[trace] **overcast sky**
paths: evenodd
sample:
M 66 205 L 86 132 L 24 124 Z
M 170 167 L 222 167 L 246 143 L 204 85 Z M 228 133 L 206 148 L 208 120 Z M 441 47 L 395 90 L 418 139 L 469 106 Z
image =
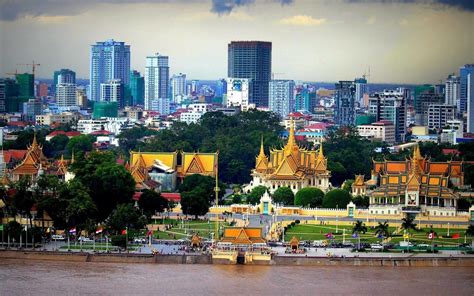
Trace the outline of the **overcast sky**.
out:
M 272 67 L 276 78 L 312 81 L 331 81 L 352 79 L 366 73 L 370 65 L 370 82 L 434 83 L 446 78 L 449 73 L 458 72 L 459 66 L 474 62 L 474 0 L 236 0 L 4 0 L 0 1 L 0 77 L 6 72 L 25 71 L 30 68 L 16 65 L 35 61 L 41 63 L 36 77 L 51 78 L 54 70 L 65 67 L 75 70 L 79 78 L 89 78 L 90 44 L 112 38 L 131 45 L 132 68 L 144 72 L 145 57 L 156 52 L 170 56 L 171 73 L 186 73 L 190 79 L 216 79 L 225 77 L 227 72 L 227 44 L 232 40 L 260 40 L 273 42 L 273 56 Z

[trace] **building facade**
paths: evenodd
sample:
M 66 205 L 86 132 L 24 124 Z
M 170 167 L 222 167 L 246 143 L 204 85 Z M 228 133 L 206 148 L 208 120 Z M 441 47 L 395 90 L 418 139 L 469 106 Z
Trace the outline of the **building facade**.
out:
M 446 105 L 450 105 L 457 106 L 458 104 L 459 99 L 460 95 L 460 78 L 457 76 L 453 75 L 449 75 L 445 83 L 445 103 Z
M 467 103 L 467 132 L 470 133 L 474 133 L 474 74 L 469 74 L 467 77 L 467 99 L 466 97 Z
M 243 111 L 247 111 L 250 106 L 250 98 L 252 94 L 252 83 L 253 83 L 250 79 L 228 78 L 227 80 L 227 84 L 226 107 L 239 107 Z
M 141 76 L 140 72 L 134 70 L 130 72 L 130 83 L 129 83 L 131 98 L 131 103 L 130 101 L 131 106 L 135 106 L 138 105 L 142 106 L 144 105 L 144 101 L 145 85 L 144 78 L 145 77 Z
M 56 85 L 56 100 L 58 107 L 68 107 L 75 106 L 77 105 L 76 94 L 76 85 L 72 83 L 61 83 Z
M 364 95 L 370 94 L 369 93 L 369 88 L 367 83 L 367 79 L 364 77 L 362 78 L 357 78 L 354 80 L 355 88 L 355 101 L 362 107 L 366 107 L 365 103 L 364 102 Z
M 375 116 L 377 121 L 391 121 L 395 127 L 396 142 L 402 142 L 405 138 L 406 133 L 407 111 L 407 101 L 411 91 L 407 89 L 400 88 L 396 90 L 386 90 L 373 94 L 369 99 L 369 113 Z
M 251 79 L 252 81 L 249 103 L 254 104 L 258 107 L 264 107 L 268 106 L 269 93 L 269 82 L 271 78 L 272 69 L 271 65 L 272 61 L 272 42 L 254 41 L 233 41 L 228 44 L 228 77 L 236 78 Z
M 172 101 L 175 103 L 180 104 L 186 94 L 186 74 L 180 73 L 179 74 L 173 75 L 171 79 L 171 93 Z
M 61 69 L 57 71 L 54 71 L 53 78 L 52 93 L 56 95 L 56 88 L 58 84 L 76 84 L 76 73 L 73 71 L 69 69 Z
M 94 45 L 91 46 L 90 75 L 90 100 L 99 102 L 101 93 L 101 84 L 106 83 L 111 80 L 115 80 L 119 79 L 125 85 L 129 85 L 130 71 L 130 45 L 127 45 L 123 42 L 117 42 L 112 39 L 102 42 L 98 42 Z
M 144 106 L 146 110 L 156 110 L 152 109 L 153 101 L 157 101 L 159 99 L 169 99 L 169 61 L 168 56 L 164 56 L 157 53 L 153 56 L 146 56 L 145 81 L 145 89 Z
M 377 140 L 385 142 L 389 144 L 393 144 L 396 142 L 395 131 L 395 127 L 391 121 L 381 121 L 366 125 L 360 125 L 356 127 L 360 136 L 366 138 L 370 140 Z
M 471 75 L 471 84 L 474 76 L 474 64 L 467 64 L 459 68 L 460 69 L 459 73 L 460 78 L 459 83 L 459 98 L 458 111 L 461 115 L 462 114 L 467 111 L 468 98 L 469 94 L 470 92 L 472 97 L 472 92 L 473 92 L 472 88 L 469 92 L 469 85 L 468 76 Z
M 294 97 L 294 89 L 295 85 L 294 81 L 290 80 L 271 80 L 269 84 L 269 110 L 275 113 L 279 114 L 282 119 L 287 117 L 290 112 L 294 111 L 294 104 L 295 106 Z
M 106 83 L 101 83 L 100 88 L 100 102 L 117 102 L 118 106 L 123 108 L 125 106 L 124 97 L 124 86 L 121 80 L 111 80 Z
M 355 87 L 354 82 L 350 81 L 338 81 L 340 82 L 335 84 L 335 106 L 334 115 L 336 124 L 343 125 L 355 125 Z
M 449 120 L 454 120 L 456 117 L 456 105 L 447 105 L 443 104 L 441 105 L 437 104 L 429 105 L 428 112 L 428 127 L 431 129 L 440 129 L 444 128 Z

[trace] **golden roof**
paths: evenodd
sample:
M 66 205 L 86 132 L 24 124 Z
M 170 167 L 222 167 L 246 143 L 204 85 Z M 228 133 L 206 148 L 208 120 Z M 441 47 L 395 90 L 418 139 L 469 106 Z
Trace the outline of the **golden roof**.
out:
M 364 186 L 365 184 L 364 179 L 364 175 L 357 175 L 355 176 L 355 180 L 352 185 L 353 186 Z
M 240 228 L 228 227 L 224 229 L 224 234 L 221 242 L 229 242 L 233 244 L 245 244 L 264 243 L 265 241 L 262 235 L 262 228 L 245 228 L 247 227 Z
M 153 166 L 155 160 L 159 160 L 165 165 L 175 170 L 177 165 L 177 152 L 138 152 L 130 151 L 130 165 L 133 166 L 138 160 L 140 155 L 144 162 L 146 167 L 149 168 Z
M 177 169 L 181 176 L 184 176 L 194 174 L 201 174 L 206 175 L 215 176 L 217 171 L 218 153 L 192 153 L 182 152 L 182 166 Z
M 42 150 L 42 146 L 37 143 L 36 136 L 36 132 L 33 139 L 32 144 L 28 146 L 27 152 L 24 159 L 14 168 L 12 169 L 12 173 L 16 175 L 33 175 L 37 174 L 41 165 L 45 169 L 49 167 L 49 164 L 46 157 L 44 155 Z

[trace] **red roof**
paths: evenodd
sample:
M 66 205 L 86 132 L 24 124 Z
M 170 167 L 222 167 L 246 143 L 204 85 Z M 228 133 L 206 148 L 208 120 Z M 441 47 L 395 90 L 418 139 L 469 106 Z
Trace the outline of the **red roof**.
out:
M 14 121 L 12 122 L 8 122 L 8 126 L 26 127 L 27 125 L 27 123 L 23 121 Z
M 68 137 L 72 137 L 81 135 L 81 133 L 77 131 L 71 131 L 67 132 L 60 130 L 56 130 L 47 135 L 47 137 L 54 137 L 58 135 L 64 135 Z
M 305 126 L 304 129 L 316 129 L 314 130 L 318 129 L 323 130 L 327 129 L 328 125 L 329 126 L 331 125 L 326 123 L 320 122 L 316 123 L 315 123 Z
M 442 149 L 442 153 L 445 155 L 449 155 L 450 154 L 455 155 L 459 155 L 460 153 L 460 151 L 456 149 L 450 149 L 444 148 L 446 149 Z
M 162 196 L 169 201 L 176 202 L 180 202 L 181 198 L 180 193 L 174 193 L 162 192 L 161 195 Z
M 13 160 L 11 159 L 18 160 L 22 160 L 25 156 L 27 152 L 27 150 L 17 150 L 9 149 L 11 150 L 7 150 L 3 151 L 4 158 L 4 162 L 7 163 L 9 163 Z
M 96 131 L 91 133 L 91 135 L 111 135 L 112 133 L 106 130 L 99 130 L 101 131 Z

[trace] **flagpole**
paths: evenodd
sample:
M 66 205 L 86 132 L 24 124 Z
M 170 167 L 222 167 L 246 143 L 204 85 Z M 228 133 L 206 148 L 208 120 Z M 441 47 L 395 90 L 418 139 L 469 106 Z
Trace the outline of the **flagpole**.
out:
M 218 202 L 218 195 L 219 191 L 218 180 L 218 150 L 216 153 L 215 174 L 216 172 L 215 185 L 215 189 L 216 207 L 216 217 L 215 236 L 215 243 L 217 246 L 217 242 L 219 238 L 219 221 Z
M 128 252 L 128 227 L 126 227 L 126 249 Z

